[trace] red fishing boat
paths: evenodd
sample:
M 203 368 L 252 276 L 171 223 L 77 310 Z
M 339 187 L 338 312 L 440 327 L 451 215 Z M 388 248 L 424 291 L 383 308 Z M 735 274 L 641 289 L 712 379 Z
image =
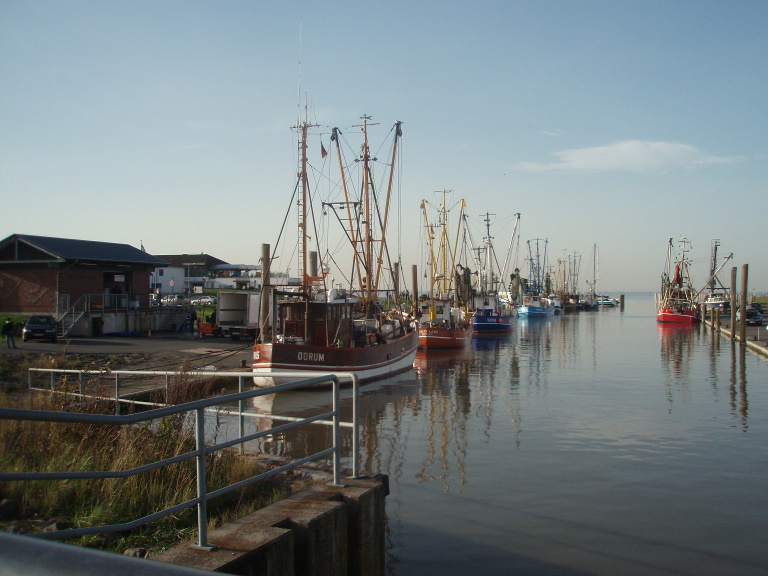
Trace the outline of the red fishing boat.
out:
M 429 283 L 427 298 L 419 301 L 417 315 L 419 319 L 419 347 L 423 349 L 438 349 L 463 348 L 471 342 L 472 326 L 467 306 L 468 294 L 465 296 L 459 288 L 459 279 L 457 269 L 457 253 L 460 230 L 465 202 L 461 199 L 450 209 L 447 205 L 448 191 L 443 190 L 440 206 L 432 214 L 432 221 L 429 208 L 431 204 L 426 200 L 422 200 L 421 207 L 424 217 L 428 248 L 427 272 Z M 451 238 L 448 229 L 448 215 L 452 208 L 459 207 L 458 227 L 455 236 Z
M 661 279 L 661 293 L 657 295 L 657 321 L 665 323 L 688 324 L 693 324 L 699 320 L 698 292 L 692 286 L 689 274 L 689 261 L 686 257 L 687 246 L 690 242 L 685 238 L 680 241 L 682 248 L 680 257 L 675 257 L 673 242 L 671 237 L 669 241 L 666 266 Z

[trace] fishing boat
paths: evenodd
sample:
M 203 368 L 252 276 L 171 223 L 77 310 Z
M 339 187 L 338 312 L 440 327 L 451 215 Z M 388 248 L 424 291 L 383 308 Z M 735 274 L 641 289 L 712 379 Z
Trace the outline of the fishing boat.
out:
M 499 275 L 493 271 L 498 268 L 494 265 L 497 260 L 490 231 L 490 213 L 485 213 L 484 218 L 486 233 L 481 247 L 475 248 L 472 242 L 472 249 L 474 262 L 478 269 L 478 274 L 470 306 L 472 314 L 471 318 L 474 334 L 482 334 L 503 333 L 511 331 L 513 327 L 513 317 L 511 307 L 502 302 L 500 292 L 510 292 L 505 289 L 504 274 L 503 269 Z M 516 213 L 516 220 L 510 247 L 514 241 L 520 215 Z
M 401 131 L 400 122 L 394 126 L 391 156 L 386 163 L 388 188 L 377 196 L 386 202 L 382 212 L 376 203 L 373 187 L 374 168 L 368 142 L 369 116 L 363 116 L 361 128 L 363 141 L 355 161 L 345 161 L 340 144 L 341 131 L 333 128 L 331 138 L 331 151 L 337 154 L 340 175 L 338 185 L 343 194 L 343 201 L 323 204 L 323 212 L 333 212 L 341 224 L 350 248 L 351 269 L 348 287 L 334 287 L 325 262 L 317 266 L 318 252 L 311 252 L 309 245 L 317 227 L 309 218 L 316 212 L 310 208 L 311 197 L 308 178 L 307 139 L 310 126 L 306 121 L 298 123 L 300 157 L 297 184 L 290 203 L 298 206 L 298 258 L 301 277 L 299 287 L 271 286 L 268 264 L 275 256 L 264 259 L 262 300 L 268 302 L 262 310 L 260 336 L 253 348 L 254 383 L 258 386 L 270 386 L 298 378 L 261 373 L 300 372 L 308 378 L 326 373 L 353 372 L 363 382 L 390 376 L 412 368 L 418 344 L 418 333 L 415 322 L 410 322 L 399 301 L 398 278 L 392 278 L 392 289 L 384 289 L 384 272 L 400 269 L 390 259 L 385 237 L 393 192 L 392 187 Z M 356 182 L 345 166 L 358 167 L 360 180 Z M 352 196 L 352 189 L 359 190 L 359 196 Z
M 545 272 L 547 264 L 547 250 L 548 240 L 543 239 L 528 240 L 529 255 L 528 259 L 529 265 L 529 277 L 523 292 L 522 303 L 517 309 L 518 317 L 537 318 L 545 318 L 555 315 L 556 307 L 552 299 L 547 296 L 551 291 L 551 281 Z
M 729 260 L 734 256 L 731 252 L 718 267 L 717 261 L 717 254 L 720 243 L 716 238 L 712 243 L 710 270 L 710 276 L 703 289 L 699 291 L 700 296 L 703 296 L 702 305 L 708 309 L 726 308 L 730 308 L 730 291 L 719 279 L 718 274 Z
M 419 301 L 419 347 L 423 349 L 456 348 L 463 348 L 471 341 L 472 329 L 467 304 L 468 294 L 466 289 L 461 289 L 464 272 L 463 266 L 457 271 L 457 254 L 459 235 L 465 203 L 463 199 L 456 204 L 459 209 L 458 227 L 455 235 L 451 239 L 448 228 L 448 217 L 451 210 L 447 206 L 447 191 L 443 189 L 440 207 L 432 211 L 437 219 L 430 221 L 430 203 L 426 200 L 422 200 L 421 207 L 424 218 L 428 249 L 427 274 L 429 286 L 427 298 Z
M 694 324 L 698 319 L 698 294 L 692 286 L 689 274 L 689 261 L 686 256 L 687 248 L 689 241 L 684 238 L 680 241 L 682 248 L 679 258 L 675 254 L 672 237 L 669 242 L 665 269 L 661 278 L 661 291 L 657 296 L 657 321 L 665 323 L 688 324 Z

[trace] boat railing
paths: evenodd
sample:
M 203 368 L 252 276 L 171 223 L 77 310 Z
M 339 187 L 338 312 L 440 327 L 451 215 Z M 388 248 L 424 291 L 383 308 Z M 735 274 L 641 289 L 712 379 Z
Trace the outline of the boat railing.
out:
M 115 414 L 100 414 L 24 409 L 0 408 L 0 420 L 99 425 L 128 426 L 180 414 L 194 414 L 195 450 L 127 470 L 0 473 L 0 482 L 51 481 L 78 479 L 102 480 L 129 477 L 165 467 L 178 462 L 192 460 L 196 462 L 197 497 L 126 523 L 35 533 L 35 537 L 56 539 L 129 530 L 192 507 L 197 507 L 198 533 L 197 548 L 212 549 L 207 540 L 208 502 L 215 498 L 313 461 L 333 459 L 333 484 L 339 485 L 341 470 L 341 427 L 352 430 L 352 474 L 359 477 L 359 381 L 354 373 L 323 374 L 309 379 L 303 372 L 280 372 L 280 377 L 296 378 L 295 381 L 266 388 L 245 390 L 245 382 L 253 378 L 253 372 L 186 371 L 182 374 L 193 379 L 226 378 L 238 380 L 238 392 L 172 405 L 159 405 L 136 400 L 136 394 L 120 394 L 129 378 L 160 378 L 168 388 L 169 380 L 180 373 L 165 371 L 101 371 L 31 368 L 29 372 L 29 390 L 63 394 L 88 402 L 103 400 L 114 401 Z M 314 424 L 331 426 L 333 431 L 329 447 L 279 467 L 210 492 L 206 486 L 208 455 L 238 446 L 242 452 L 245 443 L 304 426 Z M 246 412 L 245 402 L 264 395 L 286 392 L 325 383 L 331 385 L 332 410 L 304 418 Z M 223 412 L 238 417 L 239 428 L 236 437 L 218 441 L 206 437 L 206 417 L 220 418 Z M 340 415 L 340 379 L 352 382 L 353 413 L 352 422 L 342 422 Z M 86 395 L 84 391 L 90 379 L 97 379 L 101 384 L 114 378 L 115 396 L 97 397 Z M 245 418 L 268 418 L 272 421 L 269 428 L 246 434 Z M 121 404 L 141 405 L 148 410 L 121 415 Z M 274 421 L 285 421 L 276 426 Z

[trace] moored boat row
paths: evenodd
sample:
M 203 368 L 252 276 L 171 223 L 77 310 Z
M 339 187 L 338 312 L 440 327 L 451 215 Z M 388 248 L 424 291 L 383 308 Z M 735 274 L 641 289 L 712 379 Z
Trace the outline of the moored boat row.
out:
M 392 199 L 401 196 L 393 188 L 401 180 L 395 176 L 402 123 L 395 123 L 391 148 L 386 163 L 385 190 L 373 190 L 373 171 L 376 158 L 371 157 L 368 140 L 369 117 L 363 116 L 361 125 L 362 141 L 353 161 L 344 160 L 339 129 L 332 128 L 330 151 L 322 147 L 322 157 L 333 156 L 338 164 L 338 181 L 332 184 L 335 201 L 322 203 L 322 214 L 332 213 L 340 224 L 341 237 L 347 239 L 351 269 L 342 286 L 330 276 L 330 263 L 338 265 L 339 256 L 320 244 L 308 174 L 308 139 L 311 125 L 304 121 L 295 125 L 300 151 L 296 185 L 290 205 L 297 208 L 297 254 L 299 273 L 298 282 L 272 285 L 269 271 L 271 262 L 278 257 L 276 248 L 262 256 L 262 287 L 257 339 L 253 347 L 254 384 L 267 387 L 294 378 L 296 371 L 309 377 L 331 373 L 354 373 L 360 381 L 375 380 L 411 369 L 417 350 L 465 348 L 475 335 L 511 333 L 516 316 L 532 318 L 555 316 L 564 312 L 563 298 L 553 289 L 547 269 L 547 241 L 536 240 L 535 258 L 529 241 L 529 278 L 522 278 L 517 267 L 510 275 L 506 274 L 513 246 L 520 241 L 517 234 L 520 214 L 516 218 L 507 254 L 500 267 L 491 232 L 491 213 L 485 213 L 483 243 L 476 248 L 466 227 L 465 201 L 461 200 L 452 207 L 458 209 L 456 232 L 449 230 L 448 192 L 443 189 L 439 205 L 432 215 L 427 200 L 421 202 L 427 236 L 426 293 L 420 296 L 416 284 L 411 295 L 399 289 L 399 257 L 391 260 L 386 237 Z M 575 305 L 579 298 L 568 294 L 568 306 Z

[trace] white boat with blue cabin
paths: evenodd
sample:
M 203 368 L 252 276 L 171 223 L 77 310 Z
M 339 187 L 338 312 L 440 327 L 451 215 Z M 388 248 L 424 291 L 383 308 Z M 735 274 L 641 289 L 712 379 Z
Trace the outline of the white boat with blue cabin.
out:
M 550 299 L 546 298 L 546 284 L 544 273 L 546 269 L 547 251 L 548 240 L 543 239 L 528 240 L 529 254 L 529 276 L 523 292 L 522 302 L 517 311 L 519 317 L 534 318 L 544 318 L 554 316 L 557 309 Z
M 512 330 L 514 317 L 510 306 L 502 301 L 499 293 L 507 291 L 503 279 L 503 275 L 494 274 L 496 258 L 490 232 L 490 213 L 485 213 L 486 234 L 483 246 L 475 250 L 473 245 L 474 262 L 478 269 L 478 278 L 471 304 L 473 330 L 475 334 L 507 333 Z M 515 225 L 515 231 L 519 220 L 519 213 Z M 513 230 L 513 239 L 516 234 Z

